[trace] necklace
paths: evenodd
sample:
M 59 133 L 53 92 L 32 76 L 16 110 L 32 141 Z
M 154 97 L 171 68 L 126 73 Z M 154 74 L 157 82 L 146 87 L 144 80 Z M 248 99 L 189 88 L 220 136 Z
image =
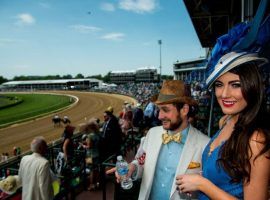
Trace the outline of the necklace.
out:
M 231 115 L 229 115 L 225 120 L 221 127 L 220 131 L 221 133 L 221 131 L 227 123 L 231 120 L 233 116 Z M 208 158 L 210 156 L 215 149 L 213 141 L 215 140 L 213 140 L 209 147 Z

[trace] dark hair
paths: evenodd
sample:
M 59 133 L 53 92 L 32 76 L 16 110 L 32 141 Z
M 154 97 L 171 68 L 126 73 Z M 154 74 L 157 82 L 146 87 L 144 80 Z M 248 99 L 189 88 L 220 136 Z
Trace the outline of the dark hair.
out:
M 178 103 L 172 103 L 176 108 L 179 112 L 183 107 L 185 105 L 182 103 L 176 102 Z
M 263 148 L 260 152 L 255 159 L 267 152 L 270 148 L 270 142 L 269 125 L 266 123 L 269 123 L 269 113 L 266 113 L 266 104 L 264 101 L 264 89 L 261 76 L 258 70 L 258 67 L 255 63 L 251 62 L 239 66 L 231 70 L 230 72 L 239 75 L 240 80 L 241 84 L 241 88 L 242 94 L 247 103 L 247 105 L 244 109 L 239 115 L 238 120 L 230 137 L 224 144 L 220 152 L 220 158 L 218 161 L 221 166 L 225 169 L 232 178 L 231 182 L 240 182 L 244 180 L 248 182 L 250 181 L 250 175 L 251 167 L 250 160 L 251 158 L 250 151 L 251 153 L 250 140 L 254 132 L 254 131 L 258 131 L 264 135 Z
M 189 105 L 189 111 L 187 115 L 189 117 L 195 117 L 196 113 L 197 115 L 198 110 L 198 106 L 196 105 L 193 106 Z M 174 107 L 175 106 L 178 111 L 179 111 L 183 108 L 184 104 L 185 103 L 173 103 Z

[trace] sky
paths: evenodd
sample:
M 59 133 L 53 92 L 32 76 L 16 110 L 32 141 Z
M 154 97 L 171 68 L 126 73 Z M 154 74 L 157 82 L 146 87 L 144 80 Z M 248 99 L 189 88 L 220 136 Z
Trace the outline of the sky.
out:
M 201 46 L 189 16 L 182 0 L 57 0 L 0 0 L 0 75 L 11 80 L 14 76 L 29 75 L 37 75 L 41 76 L 52 75 L 70 75 L 75 76 L 80 73 L 86 77 L 99 74 L 104 75 L 111 71 L 135 70 L 144 67 L 156 67 L 159 73 L 160 59 L 160 46 L 161 48 L 161 60 L 162 74 L 173 75 L 173 64 L 177 61 L 184 61 L 198 58 L 205 55 L 205 51 Z M 162 40 L 162 44 L 158 45 L 158 40 Z

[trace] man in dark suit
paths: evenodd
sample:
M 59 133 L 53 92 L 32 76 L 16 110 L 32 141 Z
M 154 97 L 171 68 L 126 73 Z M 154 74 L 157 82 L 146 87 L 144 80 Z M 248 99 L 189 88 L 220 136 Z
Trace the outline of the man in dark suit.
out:
M 120 126 L 118 122 L 118 119 L 113 115 L 113 111 L 112 107 L 109 107 L 104 113 L 104 122 L 102 130 L 101 150 L 100 148 L 101 156 L 101 160 L 103 161 L 113 154 L 117 154 L 117 156 L 120 152 L 122 139 L 122 134 Z

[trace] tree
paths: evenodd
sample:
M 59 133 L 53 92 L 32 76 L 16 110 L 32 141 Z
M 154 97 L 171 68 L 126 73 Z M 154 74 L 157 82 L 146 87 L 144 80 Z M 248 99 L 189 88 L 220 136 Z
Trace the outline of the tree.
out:
M 78 79 L 83 79 L 85 77 L 80 73 L 76 75 L 75 78 Z
M 0 76 L 0 84 L 1 84 L 8 81 L 8 79 L 7 79 L 2 76 Z
M 173 75 L 163 75 L 161 76 L 162 80 L 173 80 Z
M 67 75 L 63 75 L 63 79 L 72 79 L 73 78 L 72 75 L 68 74 Z
M 88 78 L 94 78 L 99 80 L 103 80 L 103 78 L 101 74 L 96 75 L 88 76 L 86 77 Z
M 110 83 L 110 77 L 111 71 L 109 72 L 103 77 L 103 81 L 108 83 L 109 81 Z

